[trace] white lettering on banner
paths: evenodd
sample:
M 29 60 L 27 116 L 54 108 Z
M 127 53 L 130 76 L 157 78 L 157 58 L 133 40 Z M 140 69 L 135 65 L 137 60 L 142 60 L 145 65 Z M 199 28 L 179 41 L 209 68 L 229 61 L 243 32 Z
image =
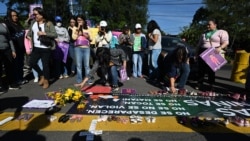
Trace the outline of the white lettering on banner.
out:
M 125 100 L 124 104 L 127 105 L 152 105 L 150 106 L 154 105 L 150 102 L 126 102 Z
M 223 113 L 223 115 L 228 116 L 236 116 L 236 113 L 246 116 L 250 116 L 250 112 L 249 114 L 250 109 L 242 109 L 238 110 L 232 109 L 218 108 L 215 110 L 221 113 Z
M 241 103 L 234 101 L 224 101 L 227 103 L 233 106 L 238 106 L 242 107 L 245 106 L 245 103 Z
M 204 101 L 197 101 L 196 99 L 196 102 L 205 106 L 211 106 L 210 102 L 208 100 Z
M 172 106 L 181 106 L 181 104 L 179 103 L 170 103 L 167 105 Z
M 104 109 L 102 108 L 111 109 L 125 109 L 125 107 L 123 106 L 109 105 L 90 105 L 88 106 L 92 109 Z
M 187 103 L 187 105 L 192 106 L 198 106 L 197 102 L 196 104 L 195 101 L 191 100 L 183 100 L 184 103 Z
M 189 116 L 192 115 L 188 112 L 175 112 L 176 115 L 185 116 Z
M 164 101 L 169 102 L 173 102 L 171 103 L 178 102 L 177 100 L 173 100 L 169 99 L 171 100 L 167 99 Z
M 242 107 L 246 106 L 250 106 L 248 104 L 236 102 L 234 101 L 212 101 L 206 100 L 206 101 L 190 100 L 183 100 L 183 102 L 187 104 L 189 106 L 194 106 L 203 105 L 208 107 L 212 105 L 210 104 L 214 104 L 216 106 L 220 107 L 224 106 L 225 107 L 238 106 Z
M 155 103 L 155 105 L 160 106 L 166 106 L 166 103 L 157 103 L 159 102 Z
M 155 110 L 155 107 L 143 106 L 142 105 L 142 109 L 145 110 Z
M 163 102 L 163 99 L 154 99 L 155 102 Z
M 140 108 L 137 106 L 128 106 L 128 109 L 133 110 L 134 109 L 138 110 Z
M 223 101 L 211 101 L 211 103 L 215 104 L 215 105 L 220 107 L 221 106 L 232 106 L 227 103 Z
M 172 110 L 177 110 L 175 111 L 179 110 L 178 111 L 182 110 L 185 111 L 185 108 L 183 107 L 171 107 Z
M 158 107 L 159 110 L 169 110 L 169 108 L 167 107 Z
M 126 111 L 122 110 L 86 110 L 88 114 L 106 114 L 111 113 L 123 115 L 130 115 L 132 114 L 139 115 L 137 114 L 142 115 L 158 115 L 157 111 L 128 111 L 124 110 Z
M 160 111 L 161 115 L 172 115 L 174 114 L 170 111 Z
M 137 98 L 124 98 L 121 100 L 126 101 L 138 101 L 142 102 L 146 101 L 147 102 L 151 102 L 151 99 L 147 99 Z

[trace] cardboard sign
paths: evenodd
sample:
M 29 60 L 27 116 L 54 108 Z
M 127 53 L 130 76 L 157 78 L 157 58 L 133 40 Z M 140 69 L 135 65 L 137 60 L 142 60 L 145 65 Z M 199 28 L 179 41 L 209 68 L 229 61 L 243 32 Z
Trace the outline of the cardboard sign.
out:
M 215 52 L 215 48 L 212 47 L 207 49 L 203 52 L 202 51 L 202 55 L 201 53 L 200 56 L 208 65 L 211 69 L 215 72 L 221 68 L 221 67 L 227 63 L 227 60 L 226 59 L 222 57 L 220 53 L 217 53 Z

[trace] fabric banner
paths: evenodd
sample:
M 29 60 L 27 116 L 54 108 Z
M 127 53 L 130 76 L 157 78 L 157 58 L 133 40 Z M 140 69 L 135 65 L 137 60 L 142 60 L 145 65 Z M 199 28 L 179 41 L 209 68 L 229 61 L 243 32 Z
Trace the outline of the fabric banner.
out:
M 203 52 L 202 51 L 202 55 L 201 53 L 200 56 L 209 66 L 214 72 L 218 70 L 224 65 L 228 62 L 227 61 L 224 57 L 222 57 L 220 53 L 215 53 L 215 49 L 212 47 L 207 49 Z
M 157 96 L 147 95 L 138 95 L 134 94 L 130 95 L 126 94 L 122 94 L 120 95 L 109 95 L 105 96 L 101 95 L 96 99 L 90 96 L 88 99 L 88 103 L 82 111 L 78 111 L 75 104 L 68 112 L 68 114 L 106 115 L 125 115 L 158 116 L 189 116 L 212 117 L 220 117 L 235 116 L 250 117 L 250 103 L 242 103 L 234 101 L 226 97 L 213 97 L 191 96 L 184 96 L 162 95 Z

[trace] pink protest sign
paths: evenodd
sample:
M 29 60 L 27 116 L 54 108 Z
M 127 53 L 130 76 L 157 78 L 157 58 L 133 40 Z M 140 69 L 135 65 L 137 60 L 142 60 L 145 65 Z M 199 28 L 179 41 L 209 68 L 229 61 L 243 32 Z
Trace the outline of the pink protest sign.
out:
M 224 65 L 228 62 L 227 61 L 226 59 L 222 57 L 220 53 L 216 53 L 214 48 L 212 47 L 207 49 L 203 52 L 202 51 L 202 55 L 201 53 L 200 56 L 208 65 L 214 72 L 218 70 Z

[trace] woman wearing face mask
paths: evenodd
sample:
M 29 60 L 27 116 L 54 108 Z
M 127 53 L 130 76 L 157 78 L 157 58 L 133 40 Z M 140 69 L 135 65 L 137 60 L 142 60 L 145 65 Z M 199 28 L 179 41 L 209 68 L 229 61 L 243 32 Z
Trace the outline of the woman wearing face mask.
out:
M 64 78 L 68 78 L 68 72 L 66 67 L 67 55 L 68 55 L 69 43 L 70 38 L 68 32 L 66 28 L 62 26 L 62 18 L 60 16 L 56 16 L 55 19 L 56 26 L 55 27 L 58 37 L 55 39 L 57 43 L 57 46 L 53 53 L 54 57 L 54 61 L 55 61 L 54 65 L 55 69 L 54 68 L 55 73 L 55 77 L 60 79 Z

